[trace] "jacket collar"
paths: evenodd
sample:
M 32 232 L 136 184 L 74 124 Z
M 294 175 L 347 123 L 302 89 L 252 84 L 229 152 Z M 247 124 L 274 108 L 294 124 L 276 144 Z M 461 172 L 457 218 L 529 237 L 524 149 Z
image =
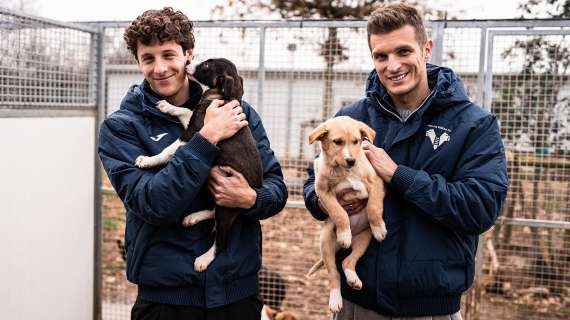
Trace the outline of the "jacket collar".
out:
M 153 91 L 146 79 L 140 84 L 131 86 L 121 103 L 120 109 L 125 109 L 138 114 L 148 117 L 158 118 L 172 122 L 180 123 L 177 117 L 162 113 L 156 106 L 157 103 L 164 98 Z M 191 79 L 190 80 L 190 99 L 182 106 L 192 109 L 198 104 L 203 92 L 201 85 L 197 82 Z
M 417 117 L 421 118 L 426 112 L 437 112 L 447 108 L 460 102 L 469 102 L 463 83 L 451 69 L 437 66 L 432 64 L 427 64 L 428 85 L 432 92 L 415 112 Z M 375 69 L 369 75 L 366 85 L 366 94 L 373 104 L 378 106 L 382 112 L 403 121 L 399 116 L 386 89 L 379 79 Z

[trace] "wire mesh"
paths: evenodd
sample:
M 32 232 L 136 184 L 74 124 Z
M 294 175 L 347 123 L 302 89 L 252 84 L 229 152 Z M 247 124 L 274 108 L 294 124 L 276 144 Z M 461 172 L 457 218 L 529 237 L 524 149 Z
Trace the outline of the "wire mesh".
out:
M 492 86 L 491 109 L 499 118 L 509 163 L 510 190 L 503 209 L 503 224 L 499 224 L 482 239 L 486 248 L 482 273 L 477 285 L 478 316 L 482 319 L 498 318 L 505 319 L 568 319 L 570 315 L 570 220 L 570 142 L 568 134 L 568 66 L 570 62 L 568 30 L 560 30 L 558 35 L 545 35 L 538 31 L 514 35 L 500 34 L 493 37 L 493 49 L 489 57 L 492 61 Z
M 481 28 L 446 28 L 445 33 L 442 58 L 442 65 L 453 69 L 460 77 L 465 86 L 468 96 L 474 101 L 476 100 L 478 87 L 480 59 L 480 48 Z
M 506 55 L 506 51 L 519 41 L 527 42 L 533 37 L 502 37 L 495 42 L 490 56 L 494 63 L 492 82 L 492 103 L 488 106 L 498 117 L 507 150 L 511 188 L 503 210 L 503 222 L 482 237 L 478 258 L 482 261 L 481 272 L 474 286 L 464 297 L 462 310 L 466 319 L 566 319 L 570 310 L 568 274 L 570 235 L 566 223 L 570 218 L 570 195 L 568 155 L 568 104 L 567 48 L 566 38 L 561 35 L 544 37 L 544 41 L 558 46 L 542 47 L 542 51 L 553 52 L 551 58 L 541 58 L 534 72 L 522 72 L 529 59 L 514 56 L 531 49 L 519 48 Z M 370 59 L 364 28 L 325 24 L 321 27 L 295 28 L 288 25 L 267 27 L 262 25 L 244 27 L 226 26 L 220 22 L 214 27 L 197 28 L 194 64 L 211 57 L 225 57 L 235 62 L 245 81 L 245 99 L 261 114 L 272 145 L 282 165 L 292 202 L 302 200 L 302 184 L 306 178 L 305 168 L 315 155 L 315 147 L 308 144 L 306 136 L 321 120 L 330 117 L 340 108 L 364 96 L 364 82 L 373 66 Z M 313 220 L 305 209 L 290 206 L 279 215 L 262 222 L 264 240 L 261 279 L 262 292 L 267 304 L 276 308 L 294 311 L 308 319 L 327 319 L 328 283 L 323 272 L 310 280 L 303 276 L 319 256 L 318 243 L 319 224 Z M 471 98 L 476 99 L 483 89 L 481 62 L 488 61 L 488 57 L 481 57 L 482 27 L 493 27 L 492 23 L 480 26 L 475 23 L 468 27 L 449 24 L 445 28 L 442 55 L 443 65 L 452 67 L 461 77 Z M 122 27 L 106 28 L 106 97 L 108 114 L 116 109 L 129 85 L 142 81 L 142 77 L 121 43 Z M 103 313 L 106 319 L 126 319 L 136 294 L 132 285 L 124 285 L 124 278 L 104 282 Z M 110 232 L 104 243 L 115 256 L 120 251 L 116 242 L 123 238 L 121 232 Z M 122 266 L 120 256 L 109 261 L 119 270 Z M 530 47 L 540 49 L 544 42 L 528 42 Z M 553 67 L 558 62 L 556 72 L 547 72 L 547 67 Z M 545 227 L 544 221 L 555 223 Z
M 32 109 L 94 107 L 96 103 L 96 33 L 89 32 L 30 17 L 14 15 L 7 11 L 0 11 L 0 109 Z

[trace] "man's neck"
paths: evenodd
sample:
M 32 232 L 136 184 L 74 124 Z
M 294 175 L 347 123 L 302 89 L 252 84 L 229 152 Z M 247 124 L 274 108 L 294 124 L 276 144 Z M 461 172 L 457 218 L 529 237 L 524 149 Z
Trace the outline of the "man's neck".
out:
M 393 97 L 392 98 L 395 107 L 397 111 L 413 111 L 417 110 L 429 95 L 431 91 L 427 85 L 426 85 L 403 96 Z
M 167 101 L 172 104 L 176 106 L 180 106 L 184 104 L 185 102 L 189 100 L 190 96 L 190 87 L 188 77 L 184 77 L 184 83 L 181 89 L 176 95 L 169 97 L 166 98 Z

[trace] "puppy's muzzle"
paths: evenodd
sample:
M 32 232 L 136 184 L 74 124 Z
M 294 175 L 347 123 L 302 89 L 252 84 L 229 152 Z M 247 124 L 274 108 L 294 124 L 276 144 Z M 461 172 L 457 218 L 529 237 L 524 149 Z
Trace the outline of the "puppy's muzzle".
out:
M 354 158 L 349 158 L 345 159 L 346 162 L 348 167 L 353 167 L 355 165 L 356 161 Z

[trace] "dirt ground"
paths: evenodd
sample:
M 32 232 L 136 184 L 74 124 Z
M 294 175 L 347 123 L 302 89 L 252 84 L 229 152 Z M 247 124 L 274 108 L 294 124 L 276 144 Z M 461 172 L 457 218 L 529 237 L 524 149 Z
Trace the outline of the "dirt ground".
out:
M 495 244 L 500 265 L 500 271 L 493 274 L 490 270 L 491 257 L 486 249 L 478 258 L 483 260 L 483 272 L 477 284 L 464 297 L 462 309 L 465 319 L 537 319 L 570 319 L 570 286 L 566 279 L 570 277 L 540 269 L 534 269 L 539 261 L 540 246 L 533 245 L 532 241 L 535 236 L 543 237 L 547 236 L 559 238 L 556 233 L 513 226 L 511 245 L 502 247 Z M 263 234 L 263 264 L 275 278 L 264 279 L 262 285 L 274 292 L 265 296 L 268 304 L 278 303 L 279 297 L 271 295 L 282 289 L 276 281 L 280 279 L 284 280 L 286 287 L 286 294 L 282 305 L 283 309 L 295 312 L 305 319 L 331 319 L 327 308 L 328 288 L 324 270 L 309 280 L 304 275 L 319 257 L 318 242 L 319 225 L 305 209 L 287 208 L 278 215 L 262 222 Z M 117 241 L 123 241 L 125 215 L 123 205 L 113 191 L 106 191 L 103 197 L 103 224 L 102 267 L 104 315 L 105 320 L 129 319 L 128 307 L 133 304 L 136 297 L 136 286 L 126 280 L 124 268 L 125 264 Z M 568 245 L 568 241 L 558 242 L 553 239 L 544 243 L 547 247 L 563 249 Z M 503 226 L 503 232 L 496 231 L 501 236 L 485 238 L 499 240 L 503 239 L 505 231 Z M 553 275 L 563 280 L 549 284 Z M 105 190 L 112 190 L 109 184 L 105 181 Z M 516 211 L 524 212 L 529 211 L 517 207 Z M 559 288 L 557 293 L 548 287 Z
M 293 311 L 307 319 L 330 319 L 328 309 L 328 282 L 325 277 L 326 272 L 322 271 L 313 278 L 308 279 L 304 276 L 313 264 L 319 259 L 318 236 L 320 226 L 305 209 L 286 209 L 277 215 L 262 222 L 263 236 L 263 264 L 269 273 L 285 281 L 286 293 L 282 306 L 283 309 Z M 119 198 L 112 191 L 105 191 L 103 198 L 103 237 L 102 254 L 103 302 L 107 304 L 107 308 L 114 308 L 114 305 L 132 305 L 136 297 L 136 286 L 128 282 L 125 275 L 125 265 L 118 242 L 123 240 L 124 234 L 125 210 Z M 279 284 L 276 278 L 269 277 L 262 280 L 262 286 L 268 291 L 274 293 Z M 107 316 L 108 320 L 127 319 L 124 314 L 110 310 L 103 310 L 113 316 Z M 265 296 L 268 304 L 277 304 L 280 298 L 271 294 Z M 105 182 L 106 190 L 111 187 Z

